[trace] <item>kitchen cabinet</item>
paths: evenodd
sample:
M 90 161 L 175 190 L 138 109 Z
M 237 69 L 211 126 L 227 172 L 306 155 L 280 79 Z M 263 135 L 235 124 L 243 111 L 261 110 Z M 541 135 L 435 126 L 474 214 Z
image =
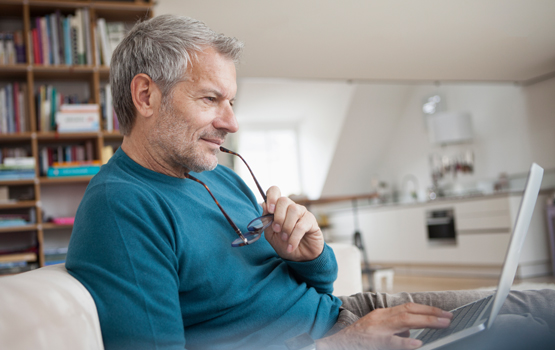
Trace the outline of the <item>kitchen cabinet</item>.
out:
M 359 229 L 363 235 L 366 252 L 371 263 L 395 267 L 399 272 L 497 277 L 502 266 L 521 199 L 521 193 L 505 193 L 493 195 L 454 199 L 445 199 L 422 203 L 375 206 L 362 206 L 358 208 Z M 522 278 L 550 274 L 550 261 L 547 231 L 545 223 L 545 194 L 540 194 L 536 206 L 528 234 L 521 254 L 517 276 Z M 428 237 L 426 217 L 428 212 L 436 210 L 454 210 L 456 239 L 446 244 L 437 243 Z M 333 210 L 328 213 L 331 226 L 330 236 L 336 241 L 349 241 L 354 230 L 353 212 L 349 210 Z

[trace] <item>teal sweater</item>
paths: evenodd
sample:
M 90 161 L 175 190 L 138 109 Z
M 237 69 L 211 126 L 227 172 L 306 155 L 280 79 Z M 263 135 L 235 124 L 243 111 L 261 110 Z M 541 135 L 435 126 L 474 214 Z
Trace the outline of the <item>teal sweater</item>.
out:
M 231 247 L 231 243 L 237 236 L 204 187 L 192 180 L 175 178 L 151 171 L 137 164 L 120 149 L 90 182 L 77 213 L 66 262 L 67 270 L 88 289 L 97 304 L 105 349 L 240 349 L 283 348 L 283 341 L 306 331 L 315 338 L 322 337 L 336 322 L 341 301 L 330 294 L 337 274 L 337 264 L 332 250 L 326 245 L 321 255 L 313 261 L 300 263 L 280 259 L 264 237 L 252 245 L 236 248 Z M 237 174 L 219 165 L 215 170 L 193 175 L 207 184 L 224 209 L 244 233 L 249 221 L 263 213 L 254 196 Z

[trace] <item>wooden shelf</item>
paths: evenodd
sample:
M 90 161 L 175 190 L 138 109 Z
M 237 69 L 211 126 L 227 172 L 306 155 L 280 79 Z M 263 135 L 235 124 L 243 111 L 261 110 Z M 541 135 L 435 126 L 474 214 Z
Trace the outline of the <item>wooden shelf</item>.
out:
M 26 225 L 17 226 L 7 227 L 0 227 L 0 233 L 9 232 L 14 232 L 31 231 L 39 229 L 37 228 L 39 227 L 35 224 L 30 224 Z
M 36 135 L 37 139 L 41 141 L 47 140 L 51 141 L 56 140 L 65 140 L 69 139 L 74 140 L 79 140 L 93 139 L 98 137 L 102 134 L 99 132 L 77 132 L 69 133 L 47 132 L 38 132 Z
M 376 193 L 370 193 L 366 194 L 356 195 L 336 196 L 322 197 L 318 199 L 313 200 L 305 199 L 294 199 L 295 203 L 303 205 L 324 204 L 346 201 L 360 200 L 365 199 L 370 199 L 379 198 L 379 195 Z
M 27 185 L 36 184 L 34 183 L 39 180 L 35 179 L 25 179 L 23 180 L 0 180 L 0 186 L 25 185 Z
M 0 141 L 1 143 L 5 143 L 7 142 L 11 143 L 15 141 L 30 141 L 35 133 L 31 132 L 26 132 L 22 133 L 4 133 L 0 134 Z
M 72 183 L 87 183 L 91 180 L 93 176 L 66 176 L 62 177 L 58 177 L 54 178 L 46 177 L 40 177 L 39 180 L 40 184 L 42 185 Z
M 21 261 L 30 262 L 37 261 L 37 254 L 35 253 L 30 252 L 26 253 L 22 253 L 12 254 L 0 255 L 0 263 L 11 262 L 23 262 Z
M 123 137 L 118 131 L 110 132 L 99 130 L 94 132 L 72 133 L 42 132 L 38 130 L 36 94 L 41 85 L 53 85 L 57 90 L 66 95 L 77 93 L 80 100 L 100 105 L 101 99 L 100 90 L 109 82 L 110 66 L 100 65 L 95 54 L 96 42 L 92 40 L 92 64 L 84 65 L 53 65 L 33 64 L 30 55 L 32 47 L 26 47 L 27 63 L 0 65 L 0 80 L 1 84 L 15 82 L 26 85 L 25 101 L 27 108 L 25 119 L 28 133 L 0 134 L 0 148 L 23 148 L 35 158 L 36 165 L 40 164 L 43 147 L 85 145 L 88 149 L 92 143 L 92 158 L 101 159 L 103 147 L 108 146 L 116 147 L 121 144 Z M 108 22 L 122 22 L 128 30 L 139 20 L 153 17 L 154 1 L 94 0 L 0 0 L 0 22 L 8 18 L 10 23 L 3 31 L 13 31 L 22 30 L 26 45 L 29 45 L 29 34 L 36 25 L 35 18 L 53 14 L 58 10 L 64 16 L 75 14 L 77 9 L 88 8 L 90 16 L 90 37 L 93 38 L 93 31 L 96 26 L 96 19 L 103 18 Z M 30 201 L 8 202 L 0 203 L 0 210 L 6 211 L 13 209 L 19 211 L 34 210 L 38 219 L 54 211 L 47 206 L 56 205 L 55 197 L 61 193 L 65 196 L 74 196 L 73 192 L 66 191 L 66 186 L 85 187 L 94 176 L 50 177 L 43 176 L 31 179 L 0 180 L 0 186 L 10 186 L 10 191 L 27 189 L 16 187 L 23 186 L 33 187 L 35 199 Z M 44 232 L 60 229 L 71 230 L 74 225 L 58 225 L 51 223 L 42 223 L 0 228 L 0 233 L 35 231 L 39 250 L 24 261 L 37 261 L 40 266 L 44 266 L 45 261 L 42 247 L 44 243 Z
M 73 228 L 73 225 L 71 224 L 60 224 L 48 223 L 45 223 L 41 224 L 43 230 L 63 229 L 69 229 Z
M 30 208 L 35 206 L 37 201 L 33 200 L 26 200 L 28 201 L 24 201 L 6 202 L 0 202 L 0 209 L 25 208 Z
M 104 131 L 102 134 L 105 139 L 117 139 L 122 140 L 123 138 L 123 136 L 119 131 L 111 132 Z

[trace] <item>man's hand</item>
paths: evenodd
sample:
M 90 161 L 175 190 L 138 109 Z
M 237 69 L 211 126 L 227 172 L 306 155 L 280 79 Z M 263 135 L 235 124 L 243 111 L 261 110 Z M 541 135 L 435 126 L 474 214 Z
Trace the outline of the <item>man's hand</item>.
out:
M 274 221 L 272 225 L 265 230 L 265 237 L 278 254 L 282 258 L 294 261 L 309 261 L 318 257 L 323 250 L 324 244 L 324 239 L 321 231 L 313 214 L 308 211 L 305 207 L 297 204 L 287 197 L 282 197 L 278 187 L 272 186 L 267 192 L 267 202 L 262 204 L 265 214 L 269 213 L 274 215 Z
M 353 324 L 333 335 L 316 341 L 317 349 L 322 350 L 331 349 L 338 350 L 371 349 L 377 350 L 390 349 L 415 349 L 423 345 L 420 340 L 408 338 L 410 329 L 431 328 L 445 328 L 449 326 L 453 314 L 434 307 L 413 303 L 407 303 L 396 307 L 377 309 L 366 315 Z

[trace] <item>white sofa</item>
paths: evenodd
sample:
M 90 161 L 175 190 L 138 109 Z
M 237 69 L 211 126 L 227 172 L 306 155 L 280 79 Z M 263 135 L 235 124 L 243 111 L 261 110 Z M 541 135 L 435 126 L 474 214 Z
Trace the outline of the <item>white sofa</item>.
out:
M 63 264 L 40 268 L 33 271 L 11 276 L 0 277 L 0 349 L 13 350 L 104 350 L 97 310 L 93 299 L 85 287 L 68 273 Z M 336 255 L 339 268 L 339 276 L 334 285 L 334 295 L 348 295 L 362 291 L 360 252 L 356 247 L 348 244 L 330 244 Z

